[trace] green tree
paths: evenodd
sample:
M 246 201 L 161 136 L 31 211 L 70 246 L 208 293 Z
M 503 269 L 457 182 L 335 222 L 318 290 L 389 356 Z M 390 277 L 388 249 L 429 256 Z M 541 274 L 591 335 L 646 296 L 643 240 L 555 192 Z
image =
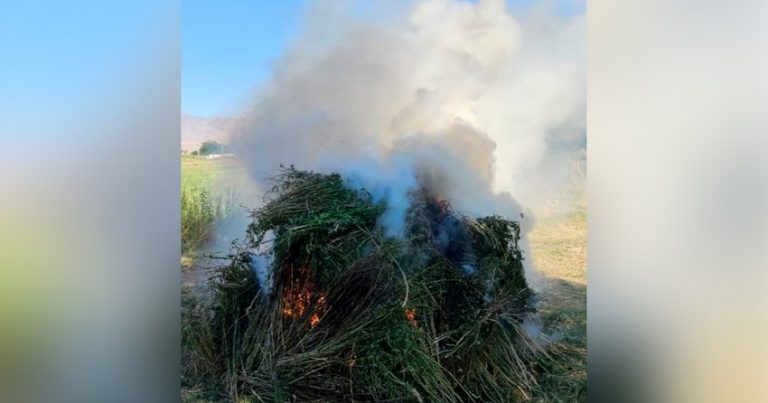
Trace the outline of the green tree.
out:
M 218 154 L 223 152 L 223 145 L 215 141 L 207 141 L 202 143 L 199 149 L 199 155 L 203 155 Z

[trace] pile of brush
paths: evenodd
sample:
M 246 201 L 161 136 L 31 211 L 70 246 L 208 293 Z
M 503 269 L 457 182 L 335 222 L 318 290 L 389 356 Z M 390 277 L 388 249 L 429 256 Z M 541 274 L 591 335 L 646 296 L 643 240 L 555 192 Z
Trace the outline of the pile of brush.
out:
M 386 236 L 379 219 L 387 209 L 363 189 L 351 189 L 338 174 L 325 175 L 286 168 L 275 178 L 276 184 L 263 208 L 253 211 L 245 242 L 238 245 L 211 283 L 211 301 L 187 309 L 184 330 L 184 382 L 204 386 L 222 399 L 277 402 L 282 401 L 517 401 L 527 399 L 536 382 L 530 367 L 538 351 L 521 325 L 531 310 L 527 303 L 532 293 L 524 277 L 518 223 L 500 217 L 468 218 L 453 211 L 447 202 L 436 199 L 425 190 L 412 193 L 403 238 Z

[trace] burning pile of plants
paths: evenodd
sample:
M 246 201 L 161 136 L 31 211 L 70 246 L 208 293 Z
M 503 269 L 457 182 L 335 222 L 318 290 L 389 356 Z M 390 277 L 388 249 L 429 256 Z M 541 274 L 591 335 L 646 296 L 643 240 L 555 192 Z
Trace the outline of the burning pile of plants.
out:
M 275 178 L 276 184 L 263 208 L 253 211 L 245 242 L 236 245 L 226 264 L 211 281 L 210 301 L 187 308 L 184 330 L 184 382 L 204 386 L 221 398 L 261 401 L 515 401 L 528 399 L 536 381 L 531 369 L 539 350 L 522 328 L 522 323 L 532 310 L 527 303 L 532 294 L 524 276 L 522 252 L 518 249 L 519 224 L 497 216 L 474 218 L 463 216 L 425 189 L 412 193 L 403 237 L 387 237 L 379 222 L 387 206 L 374 200 L 366 190 L 349 188 L 339 174 L 326 175 L 286 168 Z

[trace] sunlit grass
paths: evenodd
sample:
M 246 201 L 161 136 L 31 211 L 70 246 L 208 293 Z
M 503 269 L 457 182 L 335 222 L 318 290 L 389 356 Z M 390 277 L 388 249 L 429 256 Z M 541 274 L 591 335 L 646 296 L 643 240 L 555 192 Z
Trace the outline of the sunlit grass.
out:
M 528 235 L 532 256 L 532 261 L 536 268 L 545 278 L 538 291 L 541 299 L 538 309 L 543 330 L 557 344 L 557 348 L 562 352 L 557 359 L 542 364 L 546 369 L 539 380 L 540 387 L 537 401 L 584 401 L 586 397 L 587 370 L 586 365 L 586 326 L 587 314 L 586 310 L 587 260 L 586 248 L 587 242 L 587 216 L 586 207 L 581 205 L 569 214 L 554 215 L 540 220 Z
M 528 235 L 529 243 L 532 250 L 533 263 L 537 269 L 548 277 L 560 279 L 580 284 L 586 284 L 586 265 L 587 261 L 586 246 L 586 230 L 587 216 L 585 207 L 580 207 L 567 217 L 546 218 L 538 222 L 534 228 Z
M 182 262 L 185 267 L 193 264 L 194 258 L 201 249 L 214 240 L 216 223 L 230 215 L 237 206 L 235 188 L 237 179 L 244 177 L 242 167 L 232 160 L 224 158 L 218 159 L 207 159 L 203 157 L 186 156 L 182 157 L 181 177 L 181 228 Z

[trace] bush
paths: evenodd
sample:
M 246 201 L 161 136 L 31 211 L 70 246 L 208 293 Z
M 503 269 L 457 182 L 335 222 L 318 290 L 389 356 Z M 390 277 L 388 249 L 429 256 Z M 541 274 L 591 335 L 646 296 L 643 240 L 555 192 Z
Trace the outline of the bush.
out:
M 214 225 L 216 221 L 225 217 L 231 210 L 231 206 L 224 202 L 221 196 L 214 197 L 207 189 L 197 187 L 185 188 L 181 191 L 181 234 L 182 254 L 194 253 L 196 250 L 212 240 L 214 235 Z
M 223 150 L 223 145 L 215 141 L 207 141 L 202 143 L 198 150 L 199 155 L 221 154 Z

